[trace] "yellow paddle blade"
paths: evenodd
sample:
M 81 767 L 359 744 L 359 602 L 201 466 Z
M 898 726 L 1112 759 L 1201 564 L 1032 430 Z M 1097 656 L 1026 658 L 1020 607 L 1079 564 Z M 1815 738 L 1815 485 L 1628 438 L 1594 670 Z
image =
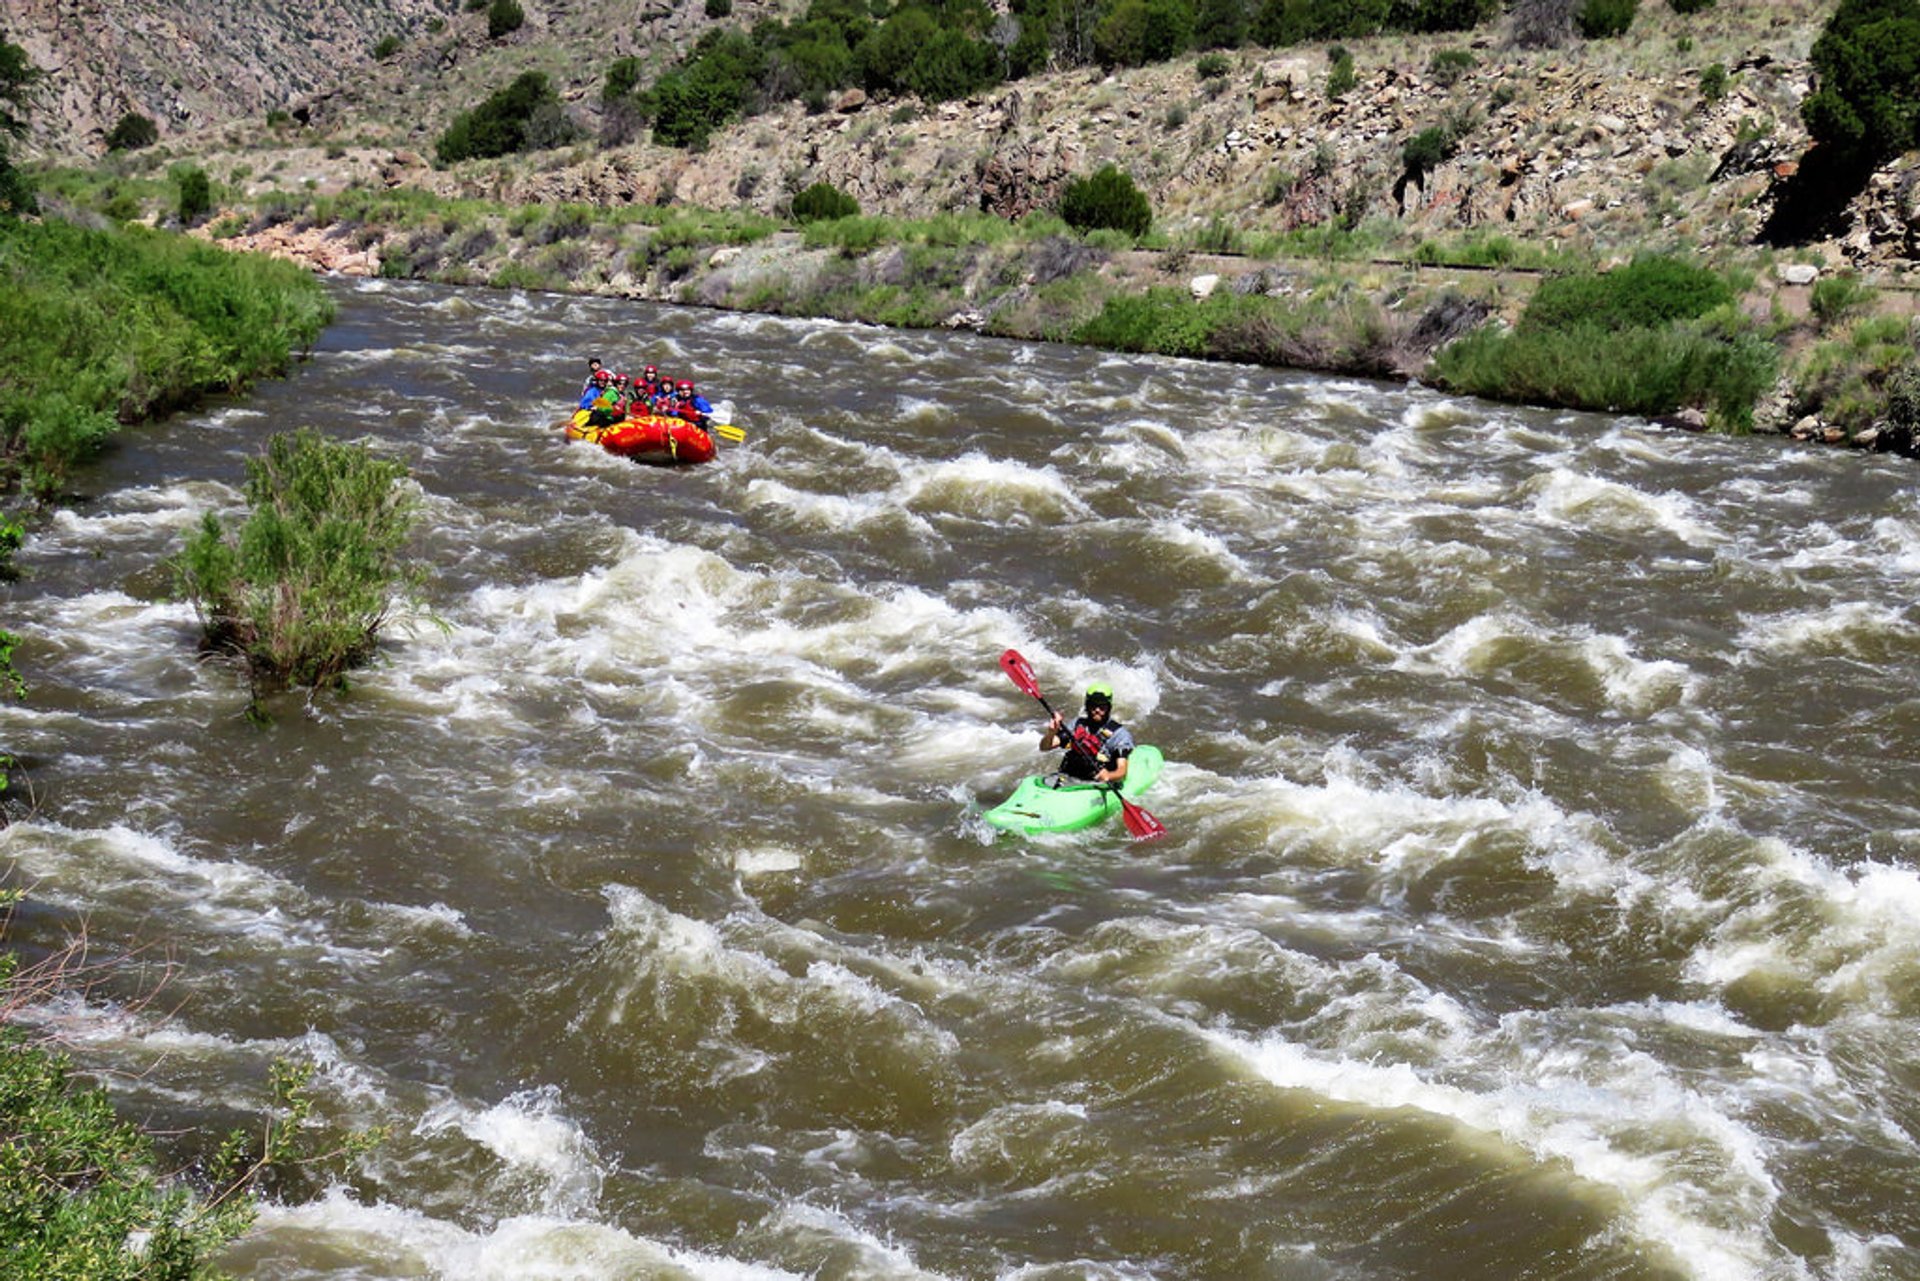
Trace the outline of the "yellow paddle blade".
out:
M 738 443 L 745 440 L 746 434 L 743 429 L 732 424 L 713 423 L 709 425 L 713 433 L 723 439 Z

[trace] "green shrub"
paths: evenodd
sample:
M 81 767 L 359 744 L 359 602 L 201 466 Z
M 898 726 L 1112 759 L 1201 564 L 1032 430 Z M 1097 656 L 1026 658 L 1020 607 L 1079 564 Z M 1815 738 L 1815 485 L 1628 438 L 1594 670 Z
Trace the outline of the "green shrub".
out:
M 1896 432 L 1903 433 L 1909 450 L 1920 440 L 1920 363 L 1910 363 L 1893 373 L 1887 382 L 1886 417 L 1889 427 Z
M 1668 0 L 1669 6 L 1673 12 L 1685 15 L 1703 11 L 1713 6 L 1716 0 Z
M 1568 331 L 1594 325 L 1619 329 L 1662 327 L 1676 321 L 1699 317 L 1733 302 L 1734 291 L 1722 277 L 1711 271 L 1667 256 L 1646 256 L 1606 274 L 1587 273 L 1549 278 L 1540 284 L 1520 318 L 1519 329 L 1538 331 Z
M 1336 46 L 1330 52 L 1331 63 L 1326 83 L 1328 97 L 1337 99 L 1353 89 L 1359 83 L 1353 56 L 1345 48 Z
M 1196 61 L 1195 68 L 1197 76 L 1202 79 L 1218 79 L 1227 75 L 1230 67 L 1228 57 L 1216 52 L 1210 52 L 1200 56 Z
M 1729 76 L 1725 65 L 1721 63 L 1713 63 L 1703 70 L 1700 79 L 1700 89 L 1703 99 L 1709 103 L 1718 103 L 1725 97 L 1729 83 Z
M 137 150 L 151 145 L 159 139 L 158 127 L 150 117 L 129 111 L 122 116 L 107 136 L 106 144 L 109 151 L 122 151 Z
M 608 66 L 602 85 L 601 98 L 603 102 L 612 102 L 628 96 L 640 85 L 645 66 L 639 57 L 625 56 L 614 60 Z
M 732 0 L 705 0 L 704 11 L 707 17 L 716 21 L 729 17 L 733 9 Z
M 1583 274 L 1551 278 L 1541 283 L 1511 334 L 1482 329 L 1443 349 L 1434 359 L 1435 378 L 1452 390 L 1510 401 L 1654 415 L 1689 406 L 1704 406 L 1721 426 L 1742 429 L 1750 425 L 1754 403 L 1771 384 L 1779 353 L 1735 311 L 1733 288 L 1717 274 L 1673 259 L 1652 256 L 1605 275 Z
M 1630 27 L 1636 12 L 1638 0 L 1584 0 L 1575 16 L 1576 25 L 1587 39 L 1594 40 L 1617 37 L 1624 34 Z
M 527 71 L 471 111 L 458 115 L 436 143 L 436 156 L 442 163 L 450 164 L 469 159 L 487 158 L 556 145 L 570 139 L 571 131 L 556 91 L 544 73 Z
M 383 37 L 373 46 L 372 55 L 376 61 L 384 61 L 396 53 L 402 46 L 402 40 L 398 35 L 390 34 Z
M 1801 103 L 1801 114 L 1814 140 L 1856 163 L 1868 167 L 1920 145 L 1920 9 L 1908 0 L 1842 0 L 1810 52 L 1816 90 Z
M 1187 0 L 1116 0 L 1101 20 L 1095 24 L 1092 34 L 1095 59 L 1105 66 L 1137 66 L 1169 59 L 1184 51 L 1193 38 L 1194 14 Z
M 1450 48 L 1436 51 L 1428 63 L 1428 73 L 1438 83 L 1444 86 L 1451 86 L 1465 76 L 1477 64 L 1474 55 L 1468 49 Z
M 1863 283 L 1858 276 L 1851 273 L 1843 273 L 1838 275 L 1822 276 L 1814 282 L 1810 295 L 1810 308 L 1814 316 L 1824 325 L 1832 325 L 1848 315 L 1865 307 L 1876 296 L 1877 291 Z
M 1436 125 L 1422 130 L 1403 144 L 1401 156 L 1404 174 L 1409 181 L 1417 183 L 1423 181 L 1425 175 L 1455 154 L 1456 145 L 1448 130 Z
M 765 53 L 745 33 L 715 28 L 704 34 L 682 64 L 662 75 L 645 96 L 647 109 L 653 121 L 653 140 L 661 145 L 698 148 L 704 146 L 712 132 L 744 110 L 766 65 Z
M 401 483 L 408 474 L 403 463 L 377 458 L 363 445 L 331 441 L 310 429 L 272 435 L 265 457 L 248 461 L 245 493 L 251 512 L 236 534 L 229 536 L 214 513 L 207 513 L 174 562 L 178 595 L 192 602 L 201 620 L 207 646 L 243 655 L 256 684 L 316 686 L 336 682 L 345 671 L 370 659 L 397 598 L 418 588 L 420 573 L 401 564 L 400 555 L 417 514 L 417 497 Z
M 525 14 L 518 0 L 491 0 L 487 7 L 488 17 L 488 38 L 496 40 L 521 28 L 525 20 Z
M 1120 231 L 1137 238 L 1146 234 L 1152 223 L 1152 212 L 1147 197 L 1138 189 L 1131 176 L 1107 164 L 1091 176 L 1072 179 L 1066 185 L 1059 204 L 1059 215 L 1068 225 L 1081 232 L 1105 229 Z
M 1715 327 L 1692 322 L 1658 329 L 1613 330 L 1597 324 L 1557 331 L 1515 331 L 1505 335 L 1484 328 L 1443 349 L 1434 360 L 1433 377 L 1451 391 L 1526 404 L 1558 405 L 1617 413 L 1666 414 L 1687 406 L 1705 407 L 1720 426 L 1736 429 L 1750 427 L 1754 403 L 1772 384 L 1778 350 L 1752 333 L 1716 331 Z
M 197 224 L 212 208 L 211 184 L 207 173 L 196 165 L 180 167 L 173 176 L 178 188 L 177 212 L 180 222 L 189 226 Z
M 794 196 L 791 207 L 794 220 L 802 224 L 818 221 L 854 217 L 860 215 L 860 207 L 855 199 L 829 183 L 819 181 Z
M 276 1170 L 366 1151 L 381 1137 L 377 1132 L 351 1135 L 331 1154 L 314 1153 L 308 1145 L 312 1067 L 279 1061 L 270 1068 L 271 1109 L 258 1136 L 238 1129 L 216 1144 L 208 1137 L 188 1176 L 161 1161 L 150 1135 L 116 1116 L 106 1091 L 79 1078 L 67 1058 L 8 1022 L 0 1030 L 0 1254 L 8 1277 L 74 1281 L 208 1281 L 221 1275 L 213 1269 L 220 1252 L 253 1222 L 258 1206 L 258 1185 Z M 23 970 L 16 951 L 0 952 L 0 1011 L 50 1003 L 79 983 L 72 971 L 88 961 L 73 948 Z M 0 891 L 0 925 L 5 924 L 22 896 L 16 891 Z
M 1205 309 L 1180 290 L 1157 286 L 1141 294 L 1116 295 L 1106 299 L 1099 314 L 1077 327 L 1072 336 L 1075 342 L 1110 350 L 1194 357 L 1205 355 L 1210 327 Z

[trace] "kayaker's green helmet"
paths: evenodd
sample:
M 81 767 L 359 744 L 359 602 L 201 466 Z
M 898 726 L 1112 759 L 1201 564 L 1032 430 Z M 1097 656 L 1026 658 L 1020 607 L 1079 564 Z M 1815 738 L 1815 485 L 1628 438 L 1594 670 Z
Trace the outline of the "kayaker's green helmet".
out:
M 1089 709 L 1099 706 L 1111 713 L 1113 704 L 1113 689 L 1106 684 L 1096 683 L 1088 687 L 1085 693 L 1084 704 Z

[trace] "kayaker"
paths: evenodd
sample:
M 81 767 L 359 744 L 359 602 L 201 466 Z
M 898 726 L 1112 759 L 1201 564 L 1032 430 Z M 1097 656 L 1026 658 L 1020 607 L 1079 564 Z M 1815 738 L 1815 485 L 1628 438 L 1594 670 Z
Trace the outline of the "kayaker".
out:
M 1135 746 L 1131 733 L 1120 723 L 1112 719 L 1113 692 L 1110 686 L 1097 683 L 1087 687 L 1082 714 L 1069 729 L 1060 713 L 1055 712 L 1041 738 L 1040 751 L 1067 749 L 1058 771 L 1070 778 L 1120 786 L 1126 777 L 1129 757 Z M 1075 746 L 1079 731 L 1083 731 L 1099 742 L 1099 751 L 1093 756 Z

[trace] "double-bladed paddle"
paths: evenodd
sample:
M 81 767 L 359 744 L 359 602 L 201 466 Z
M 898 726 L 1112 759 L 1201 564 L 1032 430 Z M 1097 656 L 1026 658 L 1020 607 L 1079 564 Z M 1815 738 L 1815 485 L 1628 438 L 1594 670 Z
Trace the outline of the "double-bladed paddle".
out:
M 1167 829 L 1158 819 L 1126 798 L 1115 785 L 1101 783 L 1121 804 L 1123 822 L 1129 833 L 1138 840 L 1154 840 L 1166 835 Z M 1016 650 L 1008 649 L 1001 656 L 1000 665 L 1020 690 L 1037 700 L 1051 719 L 1057 715 L 1042 694 L 1032 667 Z M 1092 761 L 1097 761 L 1101 745 L 1093 735 L 1083 728 L 1074 725 L 1071 729 L 1071 746 Z

